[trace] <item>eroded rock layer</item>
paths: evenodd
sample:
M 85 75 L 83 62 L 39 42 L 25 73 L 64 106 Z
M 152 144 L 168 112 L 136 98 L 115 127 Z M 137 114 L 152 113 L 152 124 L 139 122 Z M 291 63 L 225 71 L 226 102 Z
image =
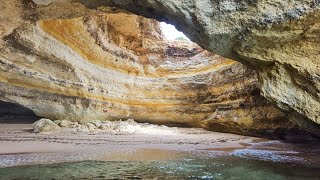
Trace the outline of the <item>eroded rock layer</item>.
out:
M 129 0 L 118 1 L 114 0 L 100 0 L 90 1 L 78 0 L 90 8 L 99 7 L 105 5 L 117 6 L 142 15 L 171 22 L 186 33 L 190 38 L 205 48 L 218 54 L 241 62 L 258 71 L 260 86 L 263 96 L 271 101 L 289 114 L 291 120 L 320 137 L 320 31 L 320 4 L 319 0 L 284 1 L 280 0 L 221 0 L 217 1 L 207 0 L 196 1 L 190 0 L 183 1 L 169 0 L 143 0 L 139 1 Z M 47 3 L 56 1 L 52 0 Z
M 60 5 L 40 6 L 30 2 L 11 1 L 3 2 L 2 9 L 9 14 L 1 14 L 0 21 L 6 24 L 1 26 L 0 85 L 0 101 L 22 105 L 31 110 L 38 116 L 53 119 L 64 119 L 81 122 L 96 120 L 125 119 L 132 118 L 140 122 L 148 122 L 160 124 L 202 127 L 213 130 L 253 135 L 269 134 L 297 129 L 296 125 L 288 121 L 287 117 L 274 106 L 267 102 L 260 94 L 257 83 L 258 79 L 256 73 L 237 62 L 227 59 L 204 50 L 195 44 L 188 44 L 180 42 L 168 42 L 163 39 L 158 22 L 125 12 L 104 8 L 92 12 L 80 4 L 65 4 L 64 9 L 59 9 Z M 16 13 L 15 17 L 10 19 L 11 13 Z M 57 9 L 57 14 L 51 11 Z

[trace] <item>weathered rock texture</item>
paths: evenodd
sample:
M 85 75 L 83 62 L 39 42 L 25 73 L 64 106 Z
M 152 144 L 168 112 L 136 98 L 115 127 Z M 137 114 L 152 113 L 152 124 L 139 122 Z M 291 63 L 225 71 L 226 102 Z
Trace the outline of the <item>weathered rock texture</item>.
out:
M 53 132 L 60 130 L 60 127 L 58 125 L 51 121 L 52 120 L 42 118 L 42 119 L 39 120 L 33 123 L 34 132 L 36 133 L 40 133 Z
M 19 104 L 33 111 L 36 115 L 52 119 L 65 119 L 81 122 L 96 120 L 117 119 L 125 119 L 132 118 L 140 122 L 148 122 L 162 124 L 202 127 L 213 130 L 254 135 L 269 134 L 297 128 L 289 121 L 286 116 L 262 97 L 257 87 L 258 79 L 256 73 L 237 62 L 227 59 L 204 50 L 195 44 L 164 42 L 157 21 L 107 8 L 101 8 L 97 11 L 90 10 L 80 3 L 69 3 L 62 1 L 45 6 L 36 5 L 31 1 L 23 1 L 13 0 L 9 2 L 1 2 L 0 9 L 5 13 L 0 13 L 0 46 L 0 101 Z M 233 58 L 229 44 L 232 39 L 226 39 L 225 35 L 231 32 L 230 30 L 215 29 L 211 24 L 206 30 L 204 24 L 185 24 L 179 26 L 186 30 L 192 38 L 209 49 Z M 282 93 L 278 88 L 288 88 L 288 84 L 282 84 L 287 76 L 272 69 L 278 66 L 260 66 L 264 69 L 259 71 L 260 78 L 264 83 L 268 82 L 273 90 L 267 91 L 267 87 L 262 86 L 263 94 Z M 153 4 L 145 3 L 145 5 L 156 9 L 154 15 L 161 12 Z M 214 30 L 224 34 L 219 37 L 215 36 Z M 231 21 L 223 26 L 231 25 L 240 26 Z M 188 20 L 187 16 L 179 20 L 184 23 Z M 191 31 L 193 28 L 202 28 L 202 31 Z M 275 97 L 274 100 L 277 104 L 282 99 Z M 311 114 L 318 110 L 311 106 Z M 304 118 L 304 114 L 297 111 L 293 111 Z M 215 49 L 218 39 L 220 49 Z M 208 13 L 201 16 L 209 18 Z M 164 12 L 170 12 L 169 6 Z M 284 103 L 282 107 L 291 107 Z M 185 13 L 192 11 L 186 8 Z M 170 5 L 175 3 L 167 1 Z M 246 35 L 247 41 L 251 39 Z M 291 87 L 297 87 L 295 83 Z M 176 8 L 184 5 L 180 4 Z
M 263 96 L 267 98 L 289 114 L 291 120 L 296 122 L 315 134 L 320 135 L 320 60 L 320 15 L 319 0 L 304 0 L 294 1 L 272 0 L 222 0 L 218 1 L 206 0 L 195 1 L 191 0 L 182 1 L 170 0 L 124 0 L 120 1 L 114 0 L 78 0 L 88 7 L 93 8 L 105 5 L 117 6 L 142 15 L 171 22 L 186 33 L 191 39 L 203 47 L 225 57 L 239 61 L 257 70 L 259 77 L 260 87 Z

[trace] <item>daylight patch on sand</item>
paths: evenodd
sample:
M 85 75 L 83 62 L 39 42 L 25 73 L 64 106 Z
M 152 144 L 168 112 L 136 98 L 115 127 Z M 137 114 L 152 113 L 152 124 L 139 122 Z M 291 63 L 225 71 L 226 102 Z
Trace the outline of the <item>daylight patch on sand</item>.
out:
M 133 134 L 131 133 L 150 134 L 155 134 L 159 135 L 163 134 L 168 135 L 174 135 L 178 133 L 178 129 L 175 127 L 169 127 L 161 125 L 162 126 L 145 123 L 138 123 L 131 119 L 124 121 L 112 121 L 102 122 L 102 124 L 106 126 L 108 131 L 112 133 L 126 133 Z
M 155 125 L 147 123 L 136 123 L 133 119 L 129 119 L 125 121 L 119 120 L 121 121 L 102 121 L 96 120 L 89 122 L 83 123 L 73 122 L 65 120 L 60 120 L 52 121 L 48 119 L 41 119 L 33 124 L 33 128 L 35 129 L 35 132 L 52 132 L 64 131 L 89 132 L 96 133 L 101 132 L 115 134 L 146 134 L 169 135 L 174 135 L 178 133 L 178 129 L 175 127 L 171 127 Z M 61 129 L 49 128 L 45 127 L 47 126 L 57 126 Z M 45 131 L 41 131 L 42 128 Z M 47 131 L 45 130 L 50 129 Z

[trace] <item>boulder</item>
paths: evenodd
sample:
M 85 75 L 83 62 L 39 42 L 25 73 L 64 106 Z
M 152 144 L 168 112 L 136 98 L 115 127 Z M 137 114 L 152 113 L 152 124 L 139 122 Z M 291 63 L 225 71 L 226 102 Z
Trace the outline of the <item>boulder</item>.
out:
M 133 118 L 139 122 L 144 122 L 174 126 L 201 127 L 212 130 L 249 135 L 265 136 L 272 135 L 275 127 L 282 130 L 298 129 L 297 124 L 320 137 L 320 116 L 319 49 L 320 9 L 309 0 L 293 1 L 266 0 L 262 1 L 244 0 L 197 1 L 155 0 L 121 0 L 91 0 L 85 1 L 51 0 L 35 5 L 41 1 L 29 1 L 14 0 L 0 2 L 1 11 L 0 18 L 0 100 L 14 102 L 33 111 L 37 116 L 52 119 L 63 119 L 85 123 L 94 120 Z M 149 19 L 114 8 L 107 8 L 108 4 L 114 7 L 121 7 L 138 14 L 175 24 L 178 29 L 184 31 L 189 38 L 200 45 L 164 40 L 158 22 L 153 19 Z M 238 62 L 245 63 L 246 67 Z
M 89 122 L 94 125 L 98 128 L 102 126 L 102 122 L 99 120 L 96 120 Z
M 33 124 L 34 131 L 35 133 L 50 132 L 58 131 L 61 128 L 58 125 L 49 119 L 45 119 L 43 118 L 39 120 L 34 123 Z
M 76 122 L 73 122 L 66 120 L 62 120 L 59 124 L 60 127 L 67 128 L 71 128 L 77 126 L 75 125 L 79 123 Z
M 86 125 L 81 124 L 80 123 L 76 129 L 78 132 L 90 132 L 90 131 Z
M 85 123 L 85 125 L 88 129 L 90 131 L 94 131 L 98 128 L 92 123 L 88 122 L 89 123 Z

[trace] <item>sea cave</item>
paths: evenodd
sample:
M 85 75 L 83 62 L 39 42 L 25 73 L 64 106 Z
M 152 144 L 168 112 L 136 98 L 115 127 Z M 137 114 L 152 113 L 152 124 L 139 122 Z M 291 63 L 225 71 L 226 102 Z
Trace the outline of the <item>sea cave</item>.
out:
M 245 179 L 320 179 L 320 4 L 317 0 L 288 1 L 264 0 L 222 0 L 218 1 L 128 0 L 9 0 L 0 3 L 0 179 Z

